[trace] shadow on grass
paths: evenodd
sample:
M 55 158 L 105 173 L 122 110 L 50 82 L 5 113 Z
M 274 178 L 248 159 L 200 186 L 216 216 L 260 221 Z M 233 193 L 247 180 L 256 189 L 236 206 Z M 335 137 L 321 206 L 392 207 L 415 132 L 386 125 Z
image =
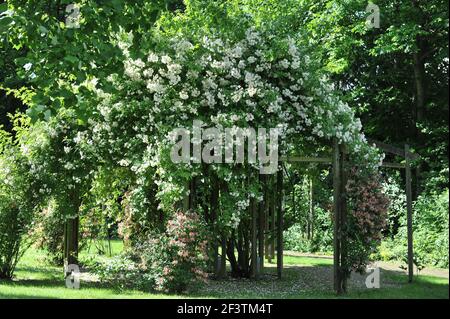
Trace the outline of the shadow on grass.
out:
M 266 264 L 263 275 L 257 280 L 253 279 L 239 279 L 228 277 L 222 280 L 210 280 L 207 284 L 203 284 L 196 290 L 192 290 L 180 295 L 156 293 L 162 297 L 173 298 L 214 298 L 227 299 L 246 298 L 301 299 L 330 299 L 334 298 L 355 299 L 376 299 L 391 298 L 398 299 L 407 298 L 411 299 L 434 298 L 441 298 L 448 299 L 448 280 L 427 276 L 416 276 L 413 283 L 409 284 L 407 275 L 401 271 L 388 270 L 381 268 L 381 289 L 366 289 L 365 284 L 366 275 L 353 274 L 349 282 L 349 291 L 347 295 L 337 296 L 333 291 L 333 265 L 326 261 L 316 259 L 313 261 L 300 257 L 304 264 L 299 264 L 298 257 L 284 259 L 286 263 L 281 281 L 276 278 L 276 264 Z M 18 278 L 14 280 L 0 280 L 0 298 L 8 298 L 19 299 L 64 298 L 60 291 L 66 289 L 62 271 L 57 267 L 35 267 L 24 265 L 18 268 Z M 125 298 L 132 289 L 122 289 L 110 283 L 93 281 L 82 281 L 80 293 L 84 289 L 90 290 L 89 296 L 100 298 L 113 294 Z M 147 292 L 150 298 L 154 292 L 139 290 L 141 292 Z M 43 290 L 38 293 L 33 293 L 33 288 Z
M 0 299 L 59 299 L 59 298 L 52 296 L 31 296 L 23 294 L 16 294 L 12 295 L 10 294 L 6 294 L 0 293 Z

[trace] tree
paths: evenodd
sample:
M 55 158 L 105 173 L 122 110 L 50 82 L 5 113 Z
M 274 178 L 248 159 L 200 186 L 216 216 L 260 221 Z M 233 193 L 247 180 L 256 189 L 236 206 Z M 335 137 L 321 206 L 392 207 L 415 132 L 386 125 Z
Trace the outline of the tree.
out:
M 306 24 L 316 46 L 321 52 L 323 66 L 332 74 L 335 81 L 347 96 L 347 100 L 361 118 L 368 136 L 395 144 L 409 143 L 421 156 L 420 165 L 422 172 L 418 187 L 424 187 L 428 180 L 434 179 L 433 185 L 442 188 L 448 183 L 448 141 L 446 137 L 448 127 L 448 1 L 421 2 L 413 0 L 410 1 L 377 1 L 381 16 L 381 28 L 368 28 L 365 24 L 368 13 L 365 12 L 367 1 L 347 1 L 343 2 L 327 1 L 306 1 L 304 9 L 310 12 L 306 20 Z
M 93 82 L 107 91 L 115 89 L 103 86 L 106 76 L 111 73 L 123 71 L 124 54 L 118 45 L 120 37 L 128 33 L 133 34 L 133 41 L 130 51 L 132 55 L 140 55 L 145 48 L 140 47 L 140 40 L 143 34 L 150 32 L 160 13 L 167 8 L 172 9 L 182 9 L 181 2 L 172 0 L 144 1 L 126 1 L 122 0 L 106 1 L 85 0 L 80 2 L 75 13 L 79 15 L 79 25 L 68 24 L 67 16 L 75 14 L 68 6 L 72 1 L 36 1 L 10 0 L 0 6 L 2 11 L 0 35 L 2 35 L 2 45 L 12 54 L 14 66 L 10 70 L 16 78 L 20 78 L 28 93 L 24 102 L 29 106 L 28 113 L 33 119 L 49 119 L 61 107 L 71 107 L 76 109 L 80 120 L 86 120 L 86 103 L 92 96 Z M 21 86 L 8 86 L 6 82 L 2 86 L 20 92 Z

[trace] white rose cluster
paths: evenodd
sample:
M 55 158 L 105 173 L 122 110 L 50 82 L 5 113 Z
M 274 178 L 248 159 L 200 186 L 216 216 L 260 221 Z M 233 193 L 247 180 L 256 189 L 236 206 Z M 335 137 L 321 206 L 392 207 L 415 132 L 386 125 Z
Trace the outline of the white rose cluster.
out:
M 354 157 L 370 168 L 377 166 L 381 157 L 366 141 L 361 131 L 361 123 L 347 104 L 343 102 L 337 91 L 314 65 L 306 50 L 302 49 L 293 38 L 280 39 L 269 33 L 248 29 L 242 39 L 227 39 L 209 35 L 196 39 L 186 36 L 168 40 L 165 47 L 148 52 L 146 58 L 133 60 L 129 57 L 125 63 L 125 79 L 111 76 L 110 80 L 122 93 L 118 96 L 112 96 L 99 92 L 104 98 L 97 108 L 97 117 L 91 121 L 93 143 L 102 149 L 102 153 L 111 157 L 111 162 L 120 167 L 128 167 L 139 176 L 138 181 L 155 176 L 145 177 L 148 167 L 156 168 L 162 208 L 169 207 L 171 201 L 179 200 L 183 188 L 175 175 L 186 176 L 186 171 L 198 171 L 198 167 L 192 164 L 175 166 L 164 157 L 170 145 L 169 132 L 178 127 L 190 128 L 194 120 L 200 120 L 210 127 L 229 127 L 278 128 L 282 134 L 279 147 L 281 153 L 296 152 L 300 154 L 304 145 L 319 139 L 330 139 L 335 137 L 342 143 L 347 144 Z M 248 201 L 241 197 L 234 202 L 235 213 L 230 214 L 230 225 L 236 225 L 239 215 L 235 212 L 248 210 Z M 232 183 L 235 179 L 222 174 L 225 181 Z M 248 194 L 246 189 L 241 187 L 241 194 Z

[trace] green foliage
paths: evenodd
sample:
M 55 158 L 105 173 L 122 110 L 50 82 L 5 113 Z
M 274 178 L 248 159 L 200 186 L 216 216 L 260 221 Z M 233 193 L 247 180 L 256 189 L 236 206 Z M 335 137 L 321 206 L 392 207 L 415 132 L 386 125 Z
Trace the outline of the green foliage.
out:
M 208 276 L 206 272 L 208 256 L 207 245 L 208 236 L 205 223 L 201 219 L 200 215 L 193 212 L 178 212 L 168 221 L 166 232 L 157 234 L 149 235 L 147 239 L 129 248 L 121 255 L 105 263 L 99 263 L 91 265 L 92 270 L 103 280 L 113 283 L 121 288 L 128 288 L 132 287 L 140 289 L 182 293 L 188 290 L 192 291 L 201 282 L 205 281 Z
M 130 289 L 138 289 L 146 291 L 153 289 L 154 283 L 150 277 L 141 271 L 136 262 L 129 254 L 121 254 L 119 255 L 104 261 L 99 262 L 93 259 L 88 259 L 84 260 L 84 264 L 89 268 L 90 272 L 98 276 L 99 280 L 121 290 Z
M 432 1 L 399 1 L 381 0 L 374 2 L 380 9 L 380 28 L 369 28 L 365 25 L 368 15 L 365 11 L 368 2 L 363 0 L 347 1 L 311 0 L 301 2 L 303 12 L 307 12 L 305 22 L 310 41 L 314 44 L 322 66 L 332 74 L 336 84 L 345 93 L 346 99 L 361 119 L 366 134 L 373 138 L 400 145 L 408 142 L 421 157 L 416 164 L 421 164 L 421 172 L 418 187 L 428 192 L 439 189 L 445 189 L 448 182 L 448 91 L 448 50 L 449 2 L 444 0 Z
M 48 261 L 52 264 L 61 266 L 63 265 L 64 249 L 64 235 L 65 219 L 60 207 L 57 204 L 54 200 L 49 203 L 48 207 L 43 209 L 38 215 L 36 225 L 33 231 L 33 238 L 35 238 L 35 243 L 36 247 L 46 250 Z
M 286 206 L 284 220 L 286 227 L 283 236 L 285 249 L 303 252 L 332 252 L 333 233 L 330 190 L 328 183 L 328 171 L 319 172 L 318 176 L 312 177 L 313 189 L 313 212 L 310 211 L 310 190 L 311 177 L 306 176 L 297 183 L 293 183 L 293 189 L 285 201 Z
M 181 291 L 190 285 L 196 262 L 198 275 L 202 275 L 203 260 L 195 260 L 201 254 L 191 246 L 192 262 L 178 259 L 180 231 L 164 227 L 186 194 L 186 184 L 195 180 L 196 211 L 208 221 L 207 230 L 214 230 L 214 240 L 225 235 L 231 245 L 248 235 L 251 202 L 260 201 L 266 187 L 251 171 L 260 165 L 175 165 L 168 156 L 174 142 L 169 133 L 176 127 L 192 128 L 192 120 L 201 120 L 209 127 L 278 127 L 283 136 L 280 142 L 280 155 L 324 155 L 326 142 L 335 137 L 349 147 L 351 161 L 362 169 L 350 187 L 349 260 L 346 271 L 363 268 L 382 232 L 391 238 L 383 247 L 386 256 L 400 256 L 404 235 L 404 196 L 392 178 L 384 188 L 375 177 L 382 155 L 366 141 L 361 128 L 372 137 L 399 144 L 408 142 L 420 153 L 421 177 L 417 182 L 429 193 L 443 189 L 448 181 L 448 43 L 448 3 L 442 0 L 424 3 L 379 1 L 382 21 L 380 30 L 365 27 L 367 1 L 295 0 L 243 0 L 209 1 L 205 0 L 111 1 L 83 0 L 79 2 L 80 13 L 79 28 L 71 28 L 66 24 L 68 2 L 10 0 L 0 5 L 0 115 L 12 134 L 0 130 L 0 233 L 5 254 L 6 276 L 10 276 L 21 253 L 19 242 L 32 226 L 33 212 L 55 200 L 58 212 L 43 211 L 37 233 L 41 235 L 41 245 L 60 262 L 62 226 L 67 218 L 80 216 L 84 235 L 99 239 L 108 236 L 116 224 L 135 255 L 123 257 L 110 267 L 112 274 L 119 274 L 134 265 L 123 286 L 144 274 L 143 283 L 162 290 Z M 307 168 L 309 175 L 317 177 L 315 218 L 308 217 L 307 187 L 297 180 L 293 182 L 292 203 L 286 210 L 286 247 L 298 250 L 330 250 L 331 239 L 330 193 L 324 190 L 331 185 L 328 174 Z M 421 196 L 415 208 L 426 213 L 415 218 L 417 263 L 448 264 L 448 228 L 444 227 L 443 199 Z M 210 215 L 211 182 L 215 177 L 220 185 L 219 212 L 216 222 Z M 27 116 L 19 115 L 9 122 L 2 115 L 28 105 Z M 386 206 L 383 190 L 393 201 L 387 214 L 389 225 L 384 225 Z M 316 231 L 309 239 L 299 235 L 308 227 Z M 287 167 L 289 173 L 299 168 Z
M 207 275 L 206 271 L 208 256 L 207 245 L 208 236 L 205 223 L 197 213 L 191 212 L 184 213 L 180 211 L 174 214 L 167 224 L 167 229 L 164 235 L 151 238 L 136 248 L 140 252 L 143 268 L 152 274 L 155 281 L 155 289 L 160 291 L 180 293 L 189 290 L 193 290 L 198 283 L 207 279 Z
M 0 278 L 6 278 L 11 279 L 18 261 L 30 243 L 27 236 L 33 227 L 34 214 L 36 206 L 38 205 L 38 197 L 36 193 L 37 185 L 31 178 L 29 173 L 30 169 L 29 164 L 23 154 L 18 141 L 22 136 L 22 131 L 27 124 L 18 119 L 14 120 L 20 122 L 22 126 L 17 127 L 16 136 L 14 139 L 10 133 L 0 130 Z
M 448 267 L 449 235 L 449 192 L 447 188 L 445 192 L 426 195 L 422 195 L 417 201 L 414 206 L 415 215 L 413 223 L 414 225 L 414 231 L 415 249 L 417 257 L 422 260 L 422 264 L 429 264 L 441 267 Z
M 346 189 L 349 213 L 348 214 L 346 228 L 344 229 L 346 250 L 347 257 L 343 266 L 344 275 L 349 276 L 352 271 L 364 273 L 371 254 L 375 251 L 382 238 L 382 232 L 386 228 L 387 220 L 387 213 L 389 205 L 389 199 L 382 189 L 381 178 L 379 175 L 368 175 L 356 168 L 352 168 L 349 173 Z
M 310 239 L 305 238 L 304 234 L 304 230 L 299 224 L 295 224 L 283 232 L 283 236 L 284 244 L 284 249 L 307 253 L 316 253 L 314 252 L 327 253 L 332 252 L 333 233 L 332 230 L 331 220 L 329 217 L 329 211 L 324 213 L 327 217 L 324 221 L 328 223 L 321 225 L 324 228 L 319 228 L 315 230 L 316 232 L 314 237 Z M 317 212 L 321 215 L 317 216 L 320 218 L 324 212 L 319 211 Z M 319 224 L 320 225 L 320 221 L 315 225 Z
M 389 238 L 392 238 L 398 231 L 399 226 L 405 221 L 406 215 L 406 195 L 402 185 L 398 183 L 396 178 L 392 176 L 386 179 L 383 183 L 383 190 L 386 195 L 389 199 L 390 204 L 388 211 L 388 223 L 386 228 L 384 231 L 384 235 Z
M 421 268 L 425 266 L 436 266 L 444 268 L 448 267 L 449 263 L 448 257 L 449 241 L 449 224 L 448 220 L 449 216 L 449 194 L 447 190 L 439 194 L 425 194 L 419 197 L 414 206 L 413 225 L 413 230 L 414 250 L 415 258 L 414 263 Z M 402 218 L 402 222 L 398 232 L 393 238 L 383 242 L 379 249 L 378 256 L 385 260 L 398 260 L 407 263 L 407 241 L 406 218 Z
M 9 202 L 9 200 L 2 195 L 0 197 L 0 278 L 2 279 L 6 278 L 11 279 L 13 275 L 16 265 L 24 250 L 22 238 L 27 232 L 31 218 L 27 213 L 22 211 L 13 203 Z
M 133 33 L 132 53 L 140 55 L 141 36 L 151 30 L 161 11 L 176 8 L 180 1 L 167 0 L 149 1 L 126 1 L 120 0 L 108 1 L 86 0 L 77 2 L 80 17 L 77 26 L 72 27 L 67 20 L 73 11 L 68 10 L 69 1 L 38 1 L 8 0 L 7 5 L 10 10 L 0 16 L 0 33 L 2 37 L 1 47 L 15 49 L 10 51 L 15 58 L 13 62 L 18 76 L 33 90 L 33 97 L 29 104 L 28 114 L 34 119 L 46 119 L 56 114 L 60 107 L 74 107 L 80 119 L 86 120 L 86 101 L 93 97 L 92 80 L 98 81 L 98 85 L 107 90 L 108 86 L 103 86 L 104 80 L 109 73 L 123 70 L 123 55 L 117 40 L 122 34 Z M 21 87 L 12 86 L 13 90 Z M 4 3 L 2 10 L 7 7 Z

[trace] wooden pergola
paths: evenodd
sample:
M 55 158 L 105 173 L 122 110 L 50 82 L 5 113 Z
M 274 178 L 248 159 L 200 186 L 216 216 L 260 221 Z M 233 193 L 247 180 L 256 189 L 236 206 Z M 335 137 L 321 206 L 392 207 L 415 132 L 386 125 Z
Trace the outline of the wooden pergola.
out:
M 334 290 L 339 294 L 346 291 L 346 280 L 342 273 L 342 264 L 345 263 L 346 249 L 346 240 L 342 230 L 344 229 L 347 219 L 347 205 L 345 193 L 345 186 L 347 182 L 347 173 L 345 163 L 347 160 L 347 153 L 345 145 L 339 144 L 335 138 L 333 141 L 333 152 L 331 157 L 287 157 L 281 158 L 282 161 L 291 162 L 319 163 L 332 165 L 333 179 L 333 204 L 334 218 L 333 241 L 333 254 Z M 381 166 L 386 168 L 405 169 L 405 183 L 407 203 L 407 227 L 408 261 L 408 274 L 409 282 L 413 281 L 413 262 L 414 258 L 413 251 L 412 204 L 411 169 L 411 161 L 420 158 L 417 154 L 410 152 L 409 147 L 407 143 L 403 149 L 371 139 L 367 140 L 385 152 L 403 157 L 406 161 L 402 163 L 383 162 Z M 282 267 L 282 260 L 276 267 Z M 282 241 L 278 241 L 278 245 L 282 245 Z M 277 271 L 281 274 L 281 268 Z
M 284 194 L 283 179 L 284 181 L 283 170 L 279 169 L 275 176 L 267 176 L 262 179 L 266 186 L 272 184 L 272 192 L 266 191 L 262 202 L 252 201 L 249 210 L 252 218 L 251 231 L 251 278 L 257 278 L 263 272 L 265 255 L 270 262 L 274 258 L 276 249 L 277 277 L 282 279 L 283 261 L 283 219 L 284 207 L 283 202 Z M 331 157 L 301 157 L 297 156 L 281 157 L 280 162 L 296 163 L 300 162 L 332 165 L 333 179 L 333 200 L 334 222 L 333 237 L 334 271 L 334 290 L 339 294 L 346 291 L 346 280 L 342 273 L 342 266 L 345 262 L 346 250 L 346 239 L 343 232 L 347 219 L 347 205 L 345 193 L 345 187 L 347 180 L 346 162 L 347 158 L 346 146 L 339 144 L 335 138 L 333 144 L 333 151 Z M 408 144 L 402 149 L 373 140 L 368 140 L 385 152 L 406 158 L 404 164 L 383 162 L 382 167 L 400 169 L 405 169 L 406 183 L 407 209 L 408 255 L 408 268 L 409 282 L 413 281 L 413 245 L 411 173 L 410 161 L 419 157 L 410 151 Z M 65 264 L 77 264 L 78 247 L 79 217 L 66 221 L 64 236 L 64 256 Z M 223 278 L 226 274 L 226 238 L 222 236 L 220 240 L 211 244 L 215 253 L 214 271 L 217 278 Z M 220 188 L 217 182 L 212 182 L 211 210 L 212 216 L 216 218 L 219 210 L 218 199 Z M 182 204 L 183 209 L 187 210 L 195 207 L 195 196 L 186 196 Z M 192 182 L 188 186 L 191 190 L 195 186 Z M 220 245 L 222 254 L 218 254 Z

